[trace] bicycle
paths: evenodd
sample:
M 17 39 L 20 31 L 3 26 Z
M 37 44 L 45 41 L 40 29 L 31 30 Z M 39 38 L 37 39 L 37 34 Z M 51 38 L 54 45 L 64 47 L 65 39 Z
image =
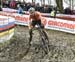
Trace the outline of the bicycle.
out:
M 34 28 L 33 27 L 32 32 L 37 31 L 39 35 L 38 38 L 39 36 L 39 41 L 41 42 L 41 46 L 39 48 L 43 47 L 41 48 L 44 50 L 45 54 L 48 54 L 49 52 L 49 40 L 47 35 L 45 31 L 38 25 L 36 25 L 38 26 Z M 30 37 L 32 40 L 32 41 L 30 41 L 29 42 L 27 46 L 28 46 L 26 53 L 26 55 L 29 51 L 31 44 L 31 42 L 33 41 L 33 37 L 34 33 L 32 33 L 32 37 Z M 35 40 L 35 42 L 36 42 L 36 41 Z M 36 48 L 35 47 L 35 49 L 36 49 Z

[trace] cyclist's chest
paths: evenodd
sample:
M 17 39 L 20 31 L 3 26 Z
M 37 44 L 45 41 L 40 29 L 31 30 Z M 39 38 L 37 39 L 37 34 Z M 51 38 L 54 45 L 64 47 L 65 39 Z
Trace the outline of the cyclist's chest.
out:
M 39 20 L 39 16 L 35 15 L 30 16 L 30 18 L 34 20 Z

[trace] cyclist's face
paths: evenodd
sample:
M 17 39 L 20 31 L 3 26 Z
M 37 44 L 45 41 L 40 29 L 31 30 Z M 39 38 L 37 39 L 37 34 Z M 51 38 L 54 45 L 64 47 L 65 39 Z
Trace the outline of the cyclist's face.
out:
M 30 12 L 30 15 L 34 15 L 34 12 Z

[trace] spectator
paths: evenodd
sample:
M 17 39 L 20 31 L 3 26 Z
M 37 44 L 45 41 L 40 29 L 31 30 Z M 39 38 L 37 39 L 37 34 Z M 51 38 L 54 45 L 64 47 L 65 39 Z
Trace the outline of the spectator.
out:
M 35 7 L 35 2 L 32 2 L 31 5 L 31 7 Z
M 28 2 L 26 6 L 27 10 L 28 12 L 28 10 L 31 6 L 30 2 L 29 4 Z
M 49 12 L 50 14 L 52 10 L 52 9 L 50 6 L 48 10 Z
M 23 10 L 21 6 L 21 5 L 16 6 L 18 7 L 17 13 L 20 14 L 24 13 L 23 12 Z
M 2 11 L 2 6 L 0 6 L 0 11 Z
M 10 8 L 16 8 L 16 2 L 13 0 L 11 0 L 9 4 Z
M 73 14 L 75 15 L 75 10 L 73 10 Z
M 35 6 L 35 10 L 38 11 L 42 12 L 41 11 L 41 9 L 42 9 L 39 3 L 38 2 Z
M 47 5 L 46 5 L 42 8 L 42 12 L 45 13 L 49 13 L 49 9 Z
M 9 1 L 6 1 L 5 3 L 6 7 L 9 7 Z
M 64 9 L 64 14 L 72 14 L 72 12 L 70 8 L 71 7 L 68 7 Z
M 56 17 L 56 13 L 55 8 L 52 8 L 52 10 L 50 14 L 50 18 L 51 17 L 55 18 Z
M 4 0 L 2 0 L 2 4 L 4 8 L 6 5 L 6 1 Z M 1 2 L 0 1 L 0 3 L 1 3 Z
M 27 11 L 26 4 L 25 4 L 23 8 L 24 11 Z

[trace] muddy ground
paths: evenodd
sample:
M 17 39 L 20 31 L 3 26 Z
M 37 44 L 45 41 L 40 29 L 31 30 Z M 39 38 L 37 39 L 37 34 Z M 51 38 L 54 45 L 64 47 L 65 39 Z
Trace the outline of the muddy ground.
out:
M 49 38 L 49 50 L 50 50 L 48 54 L 45 55 L 43 52 L 42 54 L 43 50 L 41 47 L 40 49 L 37 53 L 35 49 L 35 48 L 39 49 L 38 48 L 40 45 L 40 43 L 36 41 L 38 41 L 37 37 L 38 39 L 38 33 L 36 33 L 35 37 L 34 35 L 34 40 L 32 41 L 35 41 L 31 43 L 35 45 L 32 45 L 27 55 L 25 53 L 27 49 L 28 45 L 27 46 L 29 36 L 28 32 L 28 28 L 24 26 L 16 26 L 15 29 L 15 34 L 13 38 L 11 39 L 9 44 L 0 48 L 0 62 L 75 62 L 75 35 L 67 33 L 57 31 L 51 30 L 46 30 Z

